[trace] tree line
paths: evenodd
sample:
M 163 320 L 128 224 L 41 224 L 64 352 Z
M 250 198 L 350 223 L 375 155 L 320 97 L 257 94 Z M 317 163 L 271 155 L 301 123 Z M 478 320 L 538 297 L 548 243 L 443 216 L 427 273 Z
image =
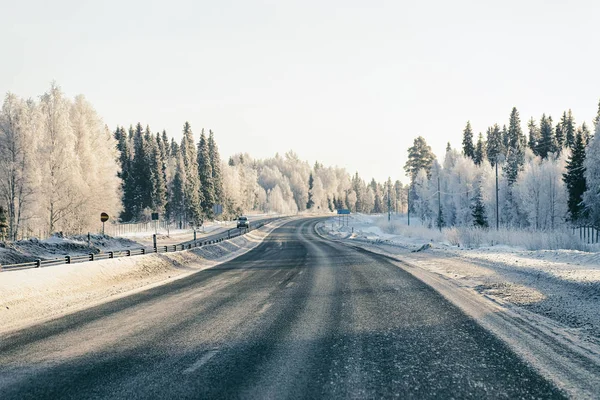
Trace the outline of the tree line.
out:
M 81 95 L 69 100 L 54 82 L 49 90 L 36 99 L 23 99 L 11 93 L 6 94 L 0 113 L 0 238 L 44 237 L 56 231 L 71 234 L 99 230 L 99 213 L 105 212 L 119 222 L 137 222 L 150 220 L 152 213 L 159 213 L 161 218 L 187 226 L 200 224 L 207 219 L 219 218 L 226 219 L 251 211 L 286 213 L 331 211 L 342 208 L 364 213 L 392 211 L 403 212 L 406 208 L 406 191 L 400 181 L 366 182 L 358 174 L 350 175 L 345 169 L 301 160 L 293 151 L 262 160 L 253 159 L 249 154 L 235 154 L 226 161 L 221 160 L 214 132 L 201 130 L 197 142 L 189 122 L 184 122 L 181 141 L 169 136 L 166 131 L 152 131 L 149 125 L 137 124 L 110 130 L 87 100 Z
M 600 141 L 599 137 L 600 103 L 594 120 L 595 134 L 592 135 L 586 123 L 577 126 L 571 110 L 565 112 L 555 125 L 551 116 L 542 115 L 539 124 L 532 118 L 527 123 L 527 135 L 523 132 L 518 110 L 513 108 L 509 117 L 508 126 L 495 124 L 487 128 L 486 137 L 480 132 L 475 143 L 472 125 L 468 121 L 462 134 L 462 148 L 460 152 L 455 150 L 448 143 L 442 166 L 438 161 L 423 137 L 417 137 L 408 152 L 409 156 L 404 170 L 410 179 L 411 209 L 424 223 L 437 226 L 474 225 L 478 226 L 499 225 L 515 227 L 531 227 L 535 229 L 552 229 L 567 221 L 573 224 L 587 223 L 600 224 L 600 171 L 597 165 L 600 160 Z M 495 175 L 495 168 L 499 169 L 498 188 Z M 496 191 L 498 195 L 498 206 L 496 206 Z

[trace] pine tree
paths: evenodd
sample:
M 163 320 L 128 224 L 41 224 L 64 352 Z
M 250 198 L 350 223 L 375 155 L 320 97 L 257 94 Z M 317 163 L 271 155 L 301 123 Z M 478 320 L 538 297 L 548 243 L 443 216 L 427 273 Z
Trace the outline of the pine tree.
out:
M 489 227 L 487 219 L 485 206 L 481 188 L 481 182 L 478 182 L 475 189 L 475 193 L 472 202 L 471 206 L 473 221 L 474 226 L 485 228 Z
M 175 172 L 171 186 L 169 202 L 168 215 L 169 220 L 176 220 L 180 222 L 180 226 L 186 214 L 186 207 L 185 190 L 186 186 L 185 173 L 185 167 L 182 154 L 178 153 L 173 156 L 176 157 L 176 163 Z
M 208 145 L 210 158 L 212 169 L 212 177 L 214 188 L 214 198 L 216 203 L 223 204 L 223 179 L 221 169 L 221 160 L 217 144 L 216 144 L 212 130 L 209 130 Z
M 184 201 L 186 214 L 190 221 L 198 227 L 202 224 L 202 198 L 200 178 L 198 172 L 198 165 L 196 148 L 190 124 L 186 122 L 183 129 L 183 136 L 180 148 L 180 152 L 182 157 L 184 169 Z
M 582 200 L 583 195 L 586 190 L 585 167 L 584 165 L 586 156 L 585 149 L 585 140 L 582 136 L 581 131 L 576 134 L 574 145 L 566 167 L 567 172 L 563 175 L 563 179 L 567 187 L 568 195 L 568 200 L 569 220 L 573 222 L 577 222 L 583 217 L 582 212 L 583 209 Z
M 132 179 L 132 202 L 131 211 L 132 219 L 138 219 L 142 216 L 144 209 L 151 207 L 151 178 L 150 167 L 148 161 L 147 147 L 142 126 L 139 122 L 134 129 L 133 140 L 134 153 L 132 159 L 130 172 Z
M 568 112 L 564 112 L 560 122 L 562 131 L 565 137 L 565 146 L 571 148 L 575 145 L 576 133 L 576 128 L 574 119 L 570 108 Z
M 167 194 L 166 169 L 165 152 L 162 144 L 162 140 L 159 133 L 157 134 L 155 140 L 150 139 L 151 152 L 150 163 L 151 169 L 152 191 L 152 211 L 162 214 L 164 213 L 167 202 Z
M 552 121 L 551 117 L 547 117 L 543 113 L 540 123 L 540 139 L 537 148 L 537 153 L 542 159 L 546 159 L 550 153 L 557 153 L 557 144 L 556 139 L 554 135 Z
M 313 195 L 314 182 L 313 175 L 314 174 L 310 173 L 309 178 L 308 185 L 309 183 L 308 190 L 308 201 L 306 205 L 306 209 L 310 209 L 314 206 Z
M 591 138 L 591 134 L 585 122 L 583 122 L 581 126 L 577 129 L 577 134 L 581 135 L 584 145 L 586 147 L 589 143 Z
M 563 131 L 561 123 L 559 123 L 561 122 L 557 123 L 555 129 L 554 129 L 557 148 L 556 149 L 556 155 L 560 155 L 561 152 L 566 143 L 565 135 Z
M 474 154 L 473 160 L 476 165 L 481 165 L 485 158 L 486 151 L 485 144 L 482 133 L 480 132 L 478 136 L 478 139 Z
M 119 161 L 120 171 L 118 172 L 118 176 L 121 180 L 122 205 L 123 207 L 119 218 L 123 221 L 129 221 L 133 219 L 135 215 L 135 181 L 131 171 L 132 165 L 132 157 L 128 137 L 123 127 L 115 129 L 114 137 L 118 140 L 117 145 L 117 149 L 119 152 Z M 130 128 L 131 132 L 134 128 Z
M 528 142 L 528 146 L 532 151 L 535 155 L 539 155 L 538 152 L 538 145 L 540 137 L 540 135 L 539 130 L 535 121 L 532 116 L 528 123 L 528 131 L 529 135 Z
M 518 112 L 516 108 L 513 108 L 510 117 L 509 127 L 507 131 L 504 126 L 507 146 L 507 150 L 506 163 L 503 168 L 508 180 L 509 185 L 513 185 L 517 178 L 518 173 L 522 168 L 524 164 L 524 154 L 526 143 L 520 124 L 520 120 Z
M 463 155 L 472 159 L 473 159 L 474 155 L 473 134 L 473 133 L 470 122 L 469 120 L 463 132 L 463 142 L 462 140 L 463 148 Z
M 502 138 L 502 135 L 499 127 L 496 123 L 493 127 L 488 128 L 487 133 L 487 141 L 486 152 L 488 160 L 492 166 L 495 166 L 497 160 L 499 160 L 500 155 L 504 153 Z
M 408 149 L 408 159 L 404 167 L 406 173 L 413 182 L 419 170 L 424 169 L 429 177 L 431 173 L 431 168 L 435 159 L 435 156 L 423 137 L 421 136 L 414 139 L 413 146 Z
M 203 202 L 202 200 L 202 208 L 205 215 L 212 217 L 213 211 L 213 206 L 215 203 L 215 195 L 213 177 L 213 173 L 208 144 L 204 131 L 202 129 L 200 140 L 198 144 L 197 163 L 198 161 L 198 173 L 200 178 Z

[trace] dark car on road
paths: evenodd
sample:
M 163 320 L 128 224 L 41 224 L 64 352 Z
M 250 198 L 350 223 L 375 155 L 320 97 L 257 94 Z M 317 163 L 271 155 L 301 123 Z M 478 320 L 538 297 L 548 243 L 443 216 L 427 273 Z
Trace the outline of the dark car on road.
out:
M 249 223 L 248 218 L 244 216 L 240 216 L 237 221 L 237 228 L 249 228 Z

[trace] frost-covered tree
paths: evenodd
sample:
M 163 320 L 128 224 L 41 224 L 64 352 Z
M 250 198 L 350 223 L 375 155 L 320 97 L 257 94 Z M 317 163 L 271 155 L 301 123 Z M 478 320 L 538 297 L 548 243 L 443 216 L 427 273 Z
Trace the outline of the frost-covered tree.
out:
M 201 205 L 203 200 L 201 192 L 201 185 L 198 170 L 197 154 L 192 131 L 189 123 L 185 122 L 183 130 L 183 137 L 180 147 L 180 151 L 183 161 L 185 176 L 184 198 L 186 213 L 189 221 L 197 226 L 201 224 L 202 220 L 202 207 Z
M 311 209 L 314 205 L 313 197 L 314 179 L 312 173 L 309 175 L 308 188 L 308 200 L 306 206 L 307 209 Z
M 0 197 L 6 205 L 6 209 L 8 229 L 7 236 L 10 240 L 16 240 L 23 221 L 31 215 L 34 202 L 34 194 L 37 188 L 35 155 L 38 141 L 36 136 L 39 117 L 37 108 L 33 102 L 25 102 L 12 93 L 7 93 L 0 114 Z
M 209 129 L 208 145 L 210 158 L 212 169 L 212 178 L 214 189 L 214 199 L 216 203 L 222 203 L 223 199 L 223 180 L 221 170 L 221 160 L 219 152 L 218 147 L 215 140 L 213 131 Z
M 414 139 L 413 146 L 408 149 L 408 159 L 404 167 L 407 177 L 408 175 L 413 182 L 420 170 L 424 170 L 429 177 L 435 157 L 430 147 L 422 136 L 420 136 Z
M 53 83 L 48 92 L 41 96 L 40 101 L 41 124 L 40 151 L 46 156 L 37 161 L 42 163 L 40 170 L 41 193 L 40 202 L 40 213 L 47 225 L 48 232 L 63 231 L 69 231 L 72 227 L 70 218 L 72 211 L 83 203 L 81 186 L 82 182 L 81 172 L 74 161 L 76 159 L 75 146 L 76 141 L 69 116 L 70 104 L 58 86 Z
M 198 167 L 198 173 L 201 185 L 202 201 L 202 208 L 205 216 L 212 217 L 213 211 L 213 206 L 215 203 L 215 194 L 213 178 L 213 172 L 208 142 L 203 128 L 198 145 L 197 159 Z
M 539 129 L 535 121 L 532 116 L 528 122 L 528 146 L 535 155 L 538 155 L 538 146 L 540 139 L 540 134 Z
M 587 185 L 587 189 L 583 195 L 583 202 L 586 211 L 591 222 L 597 226 L 600 226 L 600 125 L 599 120 L 596 120 L 595 133 L 587 149 L 585 160 L 583 164 L 584 172 L 584 177 Z
M 499 127 L 496 123 L 493 127 L 488 128 L 487 133 L 487 137 L 486 144 L 487 142 L 486 150 L 487 158 L 493 167 L 499 159 L 500 155 L 504 153 L 504 149 L 501 132 Z

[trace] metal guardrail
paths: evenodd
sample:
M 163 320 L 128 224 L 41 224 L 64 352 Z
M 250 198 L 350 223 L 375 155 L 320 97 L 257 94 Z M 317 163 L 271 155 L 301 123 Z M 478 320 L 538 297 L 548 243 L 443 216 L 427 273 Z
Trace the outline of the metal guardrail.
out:
M 84 255 L 69 255 L 59 258 L 43 260 L 39 259 L 29 262 L 16 264 L 0 265 L 0 272 L 4 272 L 34 268 L 39 268 L 59 265 L 81 263 L 115 258 L 126 257 L 157 253 L 165 253 L 182 251 L 217 243 L 235 238 L 262 227 L 272 222 L 275 218 L 253 224 L 248 228 L 235 228 L 224 231 L 222 235 L 213 239 L 207 240 L 198 239 L 184 242 L 178 244 L 153 247 L 145 247 L 114 251 L 110 251 L 103 253 L 91 253 Z
M 579 230 L 579 237 L 582 242 L 589 244 L 595 244 L 599 243 L 600 235 L 600 228 L 590 225 L 584 225 L 572 228 L 574 235 Z

